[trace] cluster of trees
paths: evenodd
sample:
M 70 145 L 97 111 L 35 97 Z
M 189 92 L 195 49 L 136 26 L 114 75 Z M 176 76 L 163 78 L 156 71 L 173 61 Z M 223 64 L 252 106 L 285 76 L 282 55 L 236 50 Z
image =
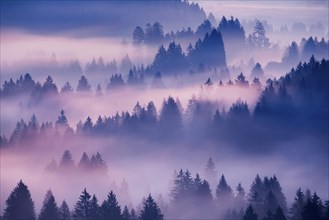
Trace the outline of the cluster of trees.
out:
M 282 134 L 288 133 L 293 136 L 297 135 L 296 130 L 317 134 L 321 134 L 329 129 L 327 123 L 329 111 L 327 94 L 329 82 L 328 70 L 329 60 L 323 60 L 319 62 L 312 57 L 308 63 L 301 63 L 289 73 L 277 80 L 268 80 L 266 85 L 253 111 L 251 111 L 247 103 L 239 99 L 227 110 L 219 110 L 217 104 L 203 99 L 191 98 L 184 112 L 179 100 L 170 97 L 164 101 L 159 114 L 153 102 L 149 102 L 147 106 L 142 107 L 138 102 L 131 113 L 127 112 L 117 113 L 113 116 L 105 117 L 99 116 L 95 123 L 89 116 L 85 122 L 80 121 L 77 126 L 76 134 L 85 136 L 110 135 L 124 135 L 128 134 L 146 138 L 160 138 L 176 141 L 175 137 L 182 139 L 182 134 L 188 134 L 189 140 L 206 136 L 208 140 L 227 139 L 231 141 L 238 140 L 235 136 L 239 133 L 247 135 L 249 139 L 259 140 L 259 135 L 272 139 L 271 132 L 278 132 Z M 72 137 L 74 133 L 73 129 L 69 127 L 63 111 L 54 126 L 48 122 L 39 125 L 35 116 L 32 116 L 31 121 L 26 123 L 22 120 L 18 123 L 8 142 L 5 136 L 1 138 L 2 145 L 18 143 L 25 140 L 33 140 L 37 135 L 53 137 L 61 133 L 65 137 Z M 249 83 L 241 72 L 235 81 L 235 85 L 244 88 L 249 88 Z M 209 78 L 203 87 L 206 91 L 214 86 Z M 262 88 L 257 77 L 251 85 L 253 87 Z M 260 129 L 264 126 L 270 126 L 274 129 L 267 130 Z M 284 130 L 280 129 L 284 125 Z
M 38 216 L 37 216 L 32 198 L 29 189 L 21 180 L 11 193 L 6 201 L 6 206 L 4 210 L 2 219 L 7 220 L 21 219 L 58 220 L 89 220 L 102 219 L 125 220 L 147 220 L 160 220 L 165 218 L 173 218 L 192 219 L 190 218 L 205 219 L 261 220 L 324 220 L 329 218 L 329 201 L 325 201 L 324 205 L 316 193 L 311 194 L 309 188 L 304 192 L 299 188 L 296 193 L 294 200 L 289 209 L 287 205 L 286 200 L 279 182 L 275 175 L 272 178 L 264 177 L 263 180 L 257 175 L 251 185 L 248 195 L 240 183 L 236 186 L 236 192 L 234 192 L 226 180 L 224 175 L 221 175 L 213 193 L 207 180 L 202 180 L 198 173 L 193 178 L 189 170 L 183 171 L 175 172 L 170 193 L 170 200 L 168 204 L 161 199 L 157 203 L 150 194 L 142 200 L 142 206 L 136 209 L 132 207 L 128 209 L 127 204 L 123 208 L 119 204 L 116 194 L 111 190 L 105 199 L 100 205 L 95 194 L 91 196 L 85 188 L 82 192 L 72 211 L 65 200 L 58 206 L 52 191 L 48 190 L 45 196 L 42 207 Z
M 51 76 L 48 76 L 43 84 L 39 82 L 35 82 L 29 73 L 27 73 L 23 76 L 21 75 L 19 79 L 17 79 L 15 83 L 12 78 L 8 81 L 4 81 L 2 88 L 0 92 L 1 97 L 5 98 L 9 98 L 13 96 L 20 95 L 30 95 L 31 102 L 37 102 L 47 97 L 53 95 L 64 94 L 70 94 L 74 92 L 74 89 L 68 81 L 64 84 L 60 91 L 57 86 L 54 82 Z M 125 85 L 135 87 L 137 86 L 140 87 L 146 86 L 145 82 L 144 73 L 144 67 L 138 68 L 135 67 L 129 70 L 127 81 L 125 82 L 121 74 L 115 74 L 111 75 L 109 82 L 107 85 L 107 89 L 111 89 L 120 87 Z M 89 81 L 86 76 L 82 75 L 78 81 L 78 84 L 75 90 L 78 93 L 93 93 L 92 87 Z M 97 84 L 95 91 L 94 90 L 95 95 L 103 95 L 103 90 L 100 84 Z
M 296 42 L 292 42 L 288 47 L 282 59 L 282 63 L 285 64 L 291 64 L 296 65 L 300 60 L 305 61 L 310 58 L 313 54 L 316 58 L 321 59 L 323 58 L 328 59 L 328 55 L 329 47 L 329 42 L 322 38 L 320 42 L 317 38 L 318 37 L 312 38 L 314 37 L 310 37 L 307 39 L 303 38 L 298 46 Z
M 263 91 L 255 108 L 254 113 L 255 117 L 260 120 L 265 120 L 267 124 L 269 120 L 276 121 L 280 126 L 285 120 L 285 124 L 289 121 L 293 127 L 303 126 L 307 129 L 312 124 L 315 132 L 321 131 L 323 129 L 327 130 L 329 126 L 323 122 L 328 120 L 329 107 L 328 106 L 328 93 L 329 77 L 328 72 L 329 64 L 329 60 L 318 61 L 312 56 L 308 63 L 300 63 L 287 74 L 278 80 L 268 80 L 266 88 Z M 317 117 L 322 118 L 320 121 Z M 303 118 L 303 120 L 298 119 Z
M 19 219 L 34 220 L 36 219 L 41 220 L 98 220 L 102 219 L 115 220 L 138 220 L 136 219 L 145 220 L 163 220 L 163 215 L 159 207 L 150 194 L 143 202 L 143 207 L 138 214 L 133 208 L 129 212 L 127 205 L 122 209 L 118 202 L 115 194 L 111 190 L 101 205 L 98 202 L 98 198 L 94 195 L 92 196 L 84 189 L 74 207 L 72 212 L 64 199 L 59 207 L 51 190 L 48 190 L 45 196 L 41 210 L 38 216 L 37 216 L 32 198 L 27 186 L 21 180 L 14 189 L 7 200 L 2 219 L 7 220 L 15 220 Z
M 266 36 L 266 32 L 264 27 L 261 21 L 258 20 L 257 19 L 254 28 L 254 30 L 251 35 L 250 33 L 247 38 L 247 44 L 249 47 L 261 49 L 259 48 L 269 48 L 270 44 L 269 40 Z
M 100 57 L 96 60 L 94 57 L 91 62 L 86 63 L 85 69 L 85 73 L 88 75 L 93 76 L 98 76 L 101 74 L 105 75 L 106 74 L 114 74 L 119 72 L 123 72 L 125 73 L 129 71 L 129 69 L 133 68 L 133 64 L 128 55 L 124 56 L 126 57 L 123 57 L 119 65 L 115 59 L 111 60 L 113 61 L 107 62 L 105 64 L 104 58 Z
M 102 174 L 106 174 L 108 168 L 106 163 L 103 159 L 101 154 L 98 151 L 97 153 L 92 155 L 90 159 L 84 151 L 81 158 L 78 164 L 76 166 L 75 164 L 71 154 L 69 150 L 66 150 L 63 154 L 59 164 L 53 159 L 52 162 L 47 165 L 45 169 L 47 172 L 56 173 L 60 173 L 58 172 L 65 173 L 70 173 L 78 171 L 81 171 L 81 173 L 90 174 L 90 172 L 92 172 Z
M 239 20 L 232 17 L 228 20 L 223 16 L 218 26 L 217 22 L 212 13 L 207 17 L 209 18 L 205 20 L 193 31 L 191 27 L 184 28 L 175 32 L 173 31 L 166 33 L 164 33 L 161 23 L 155 22 L 152 26 L 149 22 L 146 26 L 145 31 L 142 27 L 138 26 L 134 29 L 132 36 L 133 42 L 136 44 L 161 44 L 165 42 L 180 41 L 186 41 L 191 42 L 204 37 L 208 33 L 209 35 L 214 27 L 221 32 L 223 36 L 225 43 L 232 42 L 238 43 L 244 46 L 245 44 L 245 35 L 243 27 L 241 25 Z
M 224 45 L 220 31 L 213 29 L 210 34 L 206 33 L 202 41 L 200 38 L 193 47 L 191 43 L 188 48 L 188 52 L 186 55 L 182 50 L 181 45 L 174 42 L 170 43 L 167 50 L 165 49 L 163 45 L 159 48 L 152 64 L 149 68 L 152 72 L 160 72 L 168 74 L 175 74 L 183 72 L 188 72 L 189 68 L 195 69 L 201 65 L 208 67 L 217 67 L 221 68 L 226 69 L 226 58 Z

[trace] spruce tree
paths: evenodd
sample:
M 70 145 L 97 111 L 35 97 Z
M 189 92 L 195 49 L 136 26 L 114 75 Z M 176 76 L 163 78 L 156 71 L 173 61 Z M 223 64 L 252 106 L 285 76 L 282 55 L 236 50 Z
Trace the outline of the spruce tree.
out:
M 320 199 L 315 192 L 312 197 L 306 201 L 306 203 L 303 208 L 302 213 L 302 220 L 321 220 L 322 215 L 322 211 L 323 207 L 322 203 Z
M 254 211 L 252 207 L 253 206 L 248 205 L 250 206 L 247 208 L 243 217 L 243 220 L 258 220 L 258 216 L 257 215 Z
M 35 220 L 36 218 L 34 203 L 32 200 L 31 195 L 29 191 L 27 186 L 20 180 L 19 182 L 10 195 L 6 201 L 6 207 L 4 211 L 3 218 L 3 219 L 8 220 L 18 220 L 16 219 L 25 220 Z
M 305 200 L 305 196 L 301 188 L 299 188 L 296 193 L 296 195 L 294 201 L 290 210 L 290 212 L 291 220 L 300 220 L 302 216 L 301 215 L 304 206 Z
M 274 219 L 277 220 L 286 220 L 286 218 L 281 207 L 279 206 L 276 210 L 276 212 L 274 216 Z
M 124 211 L 123 209 L 122 216 L 123 220 L 131 220 L 131 216 L 127 207 L 128 206 L 124 206 Z
M 143 220 L 163 220 L 163 216 L 160 209 L 156 203 L 153 199 L 151 195 L 149 193 L 149 195 L 145 202 L 144 201 L 144 205 L 140 215 L 140 219 Z
M 79 202 L 78 200 L 77 202 L 74 209 L 73 219 L 76 220 L 81 220 L 81 219 L 85 220 L 89 220 L 90 215 L 91 203 L 91 198 L 90 194 L 86 191 L 86 188 L 85 188 L 79 198 Z
M 118 202 L 115 195 L 112 190 L 108 195 L 106 200 L 103 203 L 101 207 L 103 219 L 112 220 L 121 220 L 122 218 L 121 212 L 121 208 L 118 204 Z
M 48 190 L 46 194 L 43 203 L 43 207 L 42 205 L 41 211 L 39 215 L 38 220 L 59 220 L 60 218 L 59 210 L 56 202 L 51 190 Z
M 96 219 L 101 219 L 101 212 L 99 204 L 98 206 L 98 201 L 95 195 L 93 195 L 93 196 L 90 203 L 90 212 L 89 219 L 93 220 Z
M 59 209 L 60 219 L 61 220 L 71 220 L 71 216 L 69 208 L 65 200 L 64 200 L 61 205 Z

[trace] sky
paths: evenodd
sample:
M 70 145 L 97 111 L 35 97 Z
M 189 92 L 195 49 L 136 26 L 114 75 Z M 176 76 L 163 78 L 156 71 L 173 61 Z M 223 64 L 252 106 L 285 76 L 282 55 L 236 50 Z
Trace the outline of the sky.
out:
M 223 15 L 227 17 L 233 16 L 237 17 L 241 20 L 243 19 L 252 20 L 256 17 L 262 20 L 265 19 L 274 25 L 274 27 L 279 28 L 283 24 L 293 25 L 291 24 L 296 21 L 303 22 L 308 25 L 320 22 L 326 27 L 328 27 L 328 1 L 324 0 L 302 1 L 298 0 L 282 1 L 272 1 L 268 0 L 246 1 L 217 0 L 212 1 L 204 0 L 195 0 L 194 2 L 199 3 L 207 13 L 212 12 L 217 19 L 221 18 Z

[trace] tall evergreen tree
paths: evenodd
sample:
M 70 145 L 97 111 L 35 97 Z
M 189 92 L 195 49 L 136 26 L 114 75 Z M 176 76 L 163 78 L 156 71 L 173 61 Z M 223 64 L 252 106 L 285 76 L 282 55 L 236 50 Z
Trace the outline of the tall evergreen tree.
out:
M 286 218 L 283 212 L 283 211 L 279 205 L 277 209 L 276 210 L 276 214 L 275 212 L 274 219 L 277 220 L 286 220 Z
M 121 220 L 122 218 L 121 212 L 121 208 L 118 204 L 118 202 L 115 195 L 112 190 L 108 195 L 106 200 L 103 202 L 102 207 L 101 205 L 103 219 L 112 220 Z
M 64 152 L 59 165 L 63 170 L 68 170 L 69 168 L 69 170 L 74 168 L 74 162 L 72 158 L 72 155 L 69 150 L 68 150 L 64 151 Z
M 244 209 L 245 207 L 245 192 L 244 188 L 240 185 L 242 184 L 240 182 L 236 188 L 237 192 L 235 199 L 235 205 L 237 210 Z
M 60 215 L 58 207 L 54 197 L 51 190 L 48 190 L 45 196 L 42 208 L 38 218 L 38 220 L 58 220 L 60 219 Z
M 61 205 L 59 209 L 60 220 L 71 220 L 71 214 L 68 206 L 65 200 L 64 200 Z
M 12 192 L 6 201 L 6 207 L 4 210 L 3 219 L 8 220 L 35 220 L 36 218 L 34 203 L 32 200 L 30 192 L 25 184 L 24 184 L 21 179 L 19 182 Z
M 315 192 L 310 199 L 307 199 L 302 211 L 302 220 L 321 220 L 322 216 L 322 212 L 323 206 L 321 200 L 317 195 Z
M 122 220 L 131 220 L 131 215 L 130 214 L 127 206 L 124 206 L 124 208 L 122 214 Z
M 76 91 L 79 92 L 90 92 L 91 90 L 91 86 L 88 81 L 86 77 L 85 76 L 81 76 L 80 80 L 78 81 L 78 85 Z
M 151 195 L 149 195 L 145 202 L 144 201 L 142 212 L 141 210 L 140 219 L 143 220 L 163 220 L 163 216 L 160 209 L 156 203 L 153 199 Z
M 91 202 L 91 198 L 90 194 L 86 191 L 86 188 L 85 188 L 79 198 L 79 199 L 76 204 L 74 209 L 73 218 L 75 220 L 91 220 L 90 217 Z
M 294 199 L 294 201 L 290 210 L 290 219 L 293 220 L 300 220 L 302 217 L 302 211 L 304 206 L 305 200 L 305 196 L 301 188 L 299 188 L 296 193 L 296 195 Z
M 233 200 L 233 193 L 231 188 L 227 183 L 224 175 L 222 173 L 222 175 L 216 189 L 216 198 L 219 202 L 224 204 L 231 203 Z
M 98 201 L 95 195 L 93 195 L 93 196 L 90 203 L 90 214 L 89 219 L 93 220 L 96 219 L 101 219 L 101 210 L 99 204 L 98 206 Z
M 252 207 L 252 206 L 249 205 L 245 212 L 244 217 L 243 215 L 243 220 L 258 220 L 258 216 L 257 215 L 254 211 Z
M 217 179 L 217 172 L 215 166 L 215 165 L 212 158 L 210 156 L 206 164 L 205 171 L 205 180 L 206 178 L 209 182 L 211 186 L 215 187 L 215 186 Z

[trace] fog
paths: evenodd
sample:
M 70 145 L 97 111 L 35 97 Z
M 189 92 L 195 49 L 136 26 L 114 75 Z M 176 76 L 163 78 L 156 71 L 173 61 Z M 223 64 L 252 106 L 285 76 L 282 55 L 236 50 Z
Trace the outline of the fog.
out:
M 20 146 L 21 151 L 25 147 L 24 153 L 18 156 L 15 150 L 3 150 L 1 164 L 2 169 L 1 200 L 1 207 L 4 207 L 5 200 L 17 182 L 21 179 L 28 185 L 38 210 L 41 206 L 45 192 L 51 188 L 59 204 L 64 198 L 72 209 L 83 188 L 87 187 L 88 192 L 95 194 L 101 202 L 110 190 L 115 190 L 112 186 L 114 180 L 119 187 L 123 179 L 127 180 L 132 206 L 136 207 L 144 196 L 150 193 L 154 195 L 162 194 L 168 203 L 169 201 L 170 186 L 174 170 L 189 169 L 193 174 L 198 173 L 203 177 L 206 162 L 209 156 L 213 156 L 218 177 L 223 173 L 233 189 L 239 182 L 248 191 L 251 184 L 256 175 L 265 176 L 271 176 L 275 174 L 279 180 L 290 205 L 298 187 L 304 189 L 309 188 L 316 191 L 323 199 L 327 198 L 328 188 L 328 178 L 323 178 L 327 171 L 327 158 L 320 158 L 313 150 L 314 139 L 305 138 L 287 143 L 281 143 L 279 148 L 294 145 L 303 150 L 299 152 L 295 151 L 290 154 L 282 154 L 279 150 L 266 155 L 258 155 L 242 154 L 232 149 L 224 143 L 219 143 L 215 146 L 209 147 L 206 142 L 202 148 L 190 151 L 188 146 L 167 146 L 160 143 L 148 143 L 134 139 L 120 140 L 111 139 L 91 139 L 73 144 L 65 142 L 58 146 L 51 146 L 41 145 L 36 147 L 26 146 Z M 71 150 L 75 163 L 79 161 L 83 152 L 90 154 L 100 151 L 108 165 L 108 175 L 91 179 L 92 175 L 86 176 L 82 175 L 71 178 L 63 174 L 58 178 L 53 179 L 45 174 L 44 167 L 54 159 L 58 162 L 65 149 Z M 215 186 L 211 186 L 213 194 Z

